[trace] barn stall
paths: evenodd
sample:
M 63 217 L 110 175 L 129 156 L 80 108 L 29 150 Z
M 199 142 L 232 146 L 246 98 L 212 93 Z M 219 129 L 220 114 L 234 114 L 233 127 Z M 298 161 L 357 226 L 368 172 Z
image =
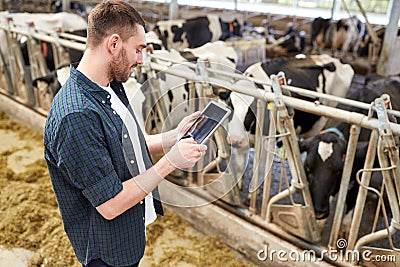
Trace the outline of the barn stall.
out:
M 264 81 L 250 79 L 252 83 L 260 84 L 273 89 L 265 90 L 258 89 L 250 90 L 236 82 L 249 79 L 243 76 L 207 68 L 200 62 L 194 65 L 188 64 L 195 75 L 180 72 L 173 68 L 169 70 L 161 65 L 149 62 L 147 71 L 154 74 L 156 78 L 159 71 L 199 83 L 204 92 L 211 92 L 206 88 L 211 84 L 235 92 L 251 96 L 260 99 L 258 106 L 260 110 L 265 109 L 266 103 L 272 103 L 271 114 L 275 119 L 279 137 L 283 137 L 284 150 L 287 156 L 286 167 L 291 179 L 287 184 L 287 188 L 270 196 L 268 182 L 263 184 L 263 191 L 260 186 L 254 191 L 250 190 L 249 203 L 242 202 L 238 196 L 237 178 L 233 177 L 230 164 L 224 171 L 212 172 L 204 171 L 194 177 L 189 174 L 178 174 L 170 179 L 175 183 L 167 183 L 163 186 L 165 202 L 189 206 L 193 208 L 171 208 L 205 232 L 219 237 L 232 247 L 240 251 L 259 265 L 269 263 L 260 259 L 260 253 L 266 244 L 270 250 L 300 251 L 309 249 L 323 255 L 323 250 L 329 247 L 338 248 L 337 243 L 344 206 L 344 199 L 349 175 L 343 172 L 341 191 L 337 198 L 336 211 L 329 230 L 320 226 L 314 215 L 313 207 L 296 141 L 295 130 L 288 114 L 288 107 L 331 118 L 354 125 L 349 143 L 356 144 L 358 127 L 373 129 L 375 133 L 371 141 L 371 151 L 376 150 L 377 134 L 391 147 L 390 161 L 393 166 L 398 166 L 398 150 L 397 159 L 392 137 L 399 135 L 399 125 L 388 121 L 387 116 L 399 116 L 398 112 L 387 110 L 379 99 L 374 102 L 376 108 L 344 99 L 306 91 L 282 85 L 273 77 L 272 84 Z M 6 65 L 4 61 L 2 66 L 4 83 L 2 87 L 2 108 L 13 114 L 13 119 L 19 119 L 41 131 L 51 95 L 48 91 L 40 96 L 37 88 L 32 88 L 29 82 L 32 78 L 26 78 L 26 74 L 21 75 L 22 61 L 20 54 L 14 51 L 16 63 L 8 72 L 16 74 L 7 77 Z M 260 179 L 274 183 L 273 179 L 267 177 L 273 174 L 263 167 L 276 158 L 265 151 L 275 151 L 275 135 L 272 131 L 265 137 L 259 129 L 254 139 L 253 152 L 255 162 L 252 173 L 262 173 Z M 65 47 L 81 50 L 85 49 L 81 38 L 64 38 L 61 33 L 56 39 L 51 33 L 29 30 L 27 26 L 18 27 L 10 21 L 11 27 L 7 31 L 56 44 L 60 47 Z M 357 250 L 373 250 L 364 245 L 383 236 L 384 229 L 373 235 L 366 241 L 357 235 L 357 230 L 362 214 L 354 216 L 354 228 L 349 231 L 352 235 L 348 237 L 348 251 Z M 372 112 L 376 110 L 378 118 L 374 119 L 364 115 L 350 113 L 319 104 L 321 99 L 359 106 Z M 224 141 L 224 132 L 215 134 L 216 150 L 229 160 L 232 150 Z M 398 211 L 396 193 L 388 193 L 392 198 L 393 223 L 387 228 L 395 233 Z M 317 102 L 307 102 L 285 95 L 286 90 L 301 93 L 318 100 Z M 159 113 L 152 113 L 154 121 L 162 121 L 166 116 L 161 104 L 155 104 Z M 349 146 L 345 161 L 347 170 L 351 169 L 354 146 Z M 43 66 L 40 57 L 31 61 L 31 75 L 37 75 L 35 71 Z M 398 174 L 395 172 L 385 178 L 388 184 L 394 183 L 394 188 L 398 188 Z M 278 202 L 289 198 L 296 193 L 301 195 L 302 201 L 280 204 Z M 396 249 L 386 250 L 378 248 L 373 252 L 377 255 L 396 255 Z M 351 262 L 338 262 L 325 255 L 326 264 L 347 266 Z M 229 77 L 233 82 L 215 78 L 216 74 Z M 298 262 L 296 266 L 310 266 L 311 262 Z M 258 124 L 263 120 L 263 114 L 259 112 Z M 156 99 L 159 92 L 154 90 L 149 93 L 155 95 Z M 260 181 L 252 180 L 252 184 L 260 185 Z M 364 202 L 362 193 L 360 195 L 360 203 Z M 18 111 L 14 111 L 17 102 L 19 106 Z M 155 58 L 161 63 L 163 58 Z M 216 98 L 211 93 L 208 98 Z M 212 201 L 214 205 L 204 205 Z M 12 45 L 13 39 L 7 39 Z M 384 160 L 382 164 L 389 165 Z M 14 37 L 9 33 L 8 38 Z M 174 195 L 173 199 L 167 198 Z M 261 199 L 256 196 L 261 195 Z

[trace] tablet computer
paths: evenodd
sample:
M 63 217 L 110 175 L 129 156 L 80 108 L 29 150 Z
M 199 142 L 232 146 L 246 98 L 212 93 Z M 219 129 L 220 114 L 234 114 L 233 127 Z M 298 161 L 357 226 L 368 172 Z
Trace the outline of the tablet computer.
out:
M 230 114 L 231 110 L 222 104 L 215 101 L 210 101 L 200 114 L 195 120 L 185 133 L 182 138 L 187 138 L 191 137 L 199 144 L 203 144 L 215 131 L 221 124 Z

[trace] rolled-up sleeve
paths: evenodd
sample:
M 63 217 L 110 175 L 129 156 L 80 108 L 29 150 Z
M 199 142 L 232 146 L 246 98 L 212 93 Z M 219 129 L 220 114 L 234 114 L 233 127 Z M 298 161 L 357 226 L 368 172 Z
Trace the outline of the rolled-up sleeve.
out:
M 122 183 L 117 174 L 112 163 L 110 152 L 107 147 L 102 126 L 101 119 L 92 111 L 87 112 L 78 112 L 72 113 L 64 117 L 56 137 L 55 141 L 58 157 L 58 164 L 68 175 L 69 183 L 73 186 L 81 190 L 83 194 L 91 203 L 94 207 L 98 206 L 112 198 L 122 190 Z

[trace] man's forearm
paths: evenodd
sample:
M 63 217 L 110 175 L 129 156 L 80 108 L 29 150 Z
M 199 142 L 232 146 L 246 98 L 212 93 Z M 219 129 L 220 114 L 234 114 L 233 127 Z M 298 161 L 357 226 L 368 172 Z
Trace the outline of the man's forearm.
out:
M 147 145 L 151 154 L 162 152 L 168 149 L 174 145 L 176 143 L 177 139 L 177 130 L 170 130 L 170 131 L 158 134 L 151 135 L 147 135 L 146 138 Z
M 138 203 L 142 200 L 170 173 L 176 169 L 166 158 L 167 157 L 162 157 L 154 166 L 143 173 L 128 180 L 122 183 L 123 189 L 114 197 L 97 207 L 98 212 L 105 218 L 109 220 L 113 219 L 121 214 Z

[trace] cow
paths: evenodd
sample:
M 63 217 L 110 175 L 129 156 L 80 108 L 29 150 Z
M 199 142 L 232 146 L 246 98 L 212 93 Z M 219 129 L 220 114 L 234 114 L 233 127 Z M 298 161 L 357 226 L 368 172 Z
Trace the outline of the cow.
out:
M 249 67 L 244 74 L 249 77 L 252 77 L 267 83 L 271 83 L 269 76 L 272 74 L 276 74 L 282 70 L 285 74 L 289 86 L 290 85 L 318 92 L 344 97 L 351 83 L 354 73 L 352 67 L 348 64 L 342 64 L 339 60 L 324 54 L 325 55 L 313 55 L 308 57 L 286 58 L 277 58 L 269 61 L 257 63 Z M 294 121 L 298 134 L 305 134 L 312 129 L 315 124 L 319 119 L 319 116 L 308 114 L 297 110 L 294 117 Z M 247 124 L 245 128 L 249 131 L 254 131 L 254 125 Z M 255 118 L 249 118 L 248 121 L 255 122 Z M 302 96 L 297 96 L 303 99 L 309 99 Z M 269 90 L 268 86 L 264 88 Z
M 61 29 L 63 32 L 81 36 L 86 36 L 86 32 L 87 22 L 81 17 L 75 14 L 63 12 L 54 14 L 40 13 L 10 13 L 6 11 L 0 13 L 0 19 L 2 24 L 6 23 L 7 18 L 12 18 L 13 25 L 27 27 L 27 23 L 33 23 L 34 29 L 43 30 L 49 32 L 55 32 Z M 53 50 L 52 45 L 40 40 L 41 52 L 45 60 L 46 66 L 49 71 L 55 70 L 55 65 L 53 55 Z M 30 66 L 26 37 L 20 36 L 19 42 L 25 65 Z M 69 49 L 69 58 L 70 62 L 75 62 L 79 61 L 83 52 L 72 49 Z M 1 51 L 3 55 L 8 55 L 7 46 L 1 46 Z M 1 30 L 1 39 L 5 40 L 4 32 Z
M 279 42 L 281 47 L 285 49 L 288 53 L 298 53 L 296 54 L 303 52 L 304 49 L 306 44 L 305 43 L 305 31 L 300 31 L 292 24 L 294 23 L 288 23 L 286 31 L 282 42 Z
M 352 56 L 355 57 L 363 37 L 366 33 L 366 27 L 364 23 L 359 20 L 356 16 L 348 18 L 339 20 L 333 28 L 333 35 L 332 46 L 331 50 L 332 56 L 336 56 L 341 49 L 341 58 L 346 58 L 347 54 L 352 50 Z
M 384 41 L 385 31 L 386 29 L 382 26 L 377 26 L 372 30 L 374 30 L 376 35 L 378 39 L 378 43 L 374 44 L 374 42 L 370 32 L 366 30 L 364 35 L 362 36 L 361 37 L 360 44 L 357 51 L 357 55 L 361 57 L 373 57 L 379 55 L 380 53 L 381 43 L 383 39 Z M 373 48 L 378 49 L 375 51 L 369 51 L 372 50 L 370 46 L 376 46 Z M 400 29 L 398 29 L 397 34 L 397 39 L 400 35 Z M 373 54 L 368 54 L 371 52 L 373 52 Z
M 331 56 L 338 56 L 339 50 L 341 51 L 341 58 L 345 58 L 348 52 L 352 51 L 352 55 L 356 56 L 358 50 L 367 33 L 366 25 L 355 16 L 353 17 L 341 19 L 337 21 L 333 21 L 332 19 L 319 17 L 315 18 L 311 24 L 311 43 L 312 45 L 311 54 L 317 54 L 321 53 L 321 50 L 325 48 L 331 48 Z
M 170 49 L 182 50 L 185 48 L 194 48 L 199 47 L 209 42 L 214 42 L 219 40 L 224 41 L 230 37 L 235 36 L 242 36 L 241 27 L 237 19 L 230 22 L 224 22 L 218 15 L 210 14 L 203 17 L 198 17 L 190 19 L 186 19 L 163 21 L 158 22 L 153 30 L 157 33 L 165 48 Z
M 70 2 L 68 8 L 63 8 L 63 1 L 61 0 L 56 0 L 51 2 L 51 9 L 57 13 L 63 11 L 63 9 L 67 9 L 77 14 L 82 17 L 86 16 L 88 13 L 85 7 L 82 3 L 73 1 Z
M 303 52 L 307 43 L 305 39 L 306 35 L 305 31 L 300 31 L 295 27 L 293 23 L 289 22 L 284 32 L 280 32 L 273 29 L 272 26 L 264 27 L 254 27 L 247 23 L 245 25 L 243 33 L 244 39 L 257 38 L 255 39 L 265 38 L 266 44 L 266 55 L 268 58 L 272 58 L 295 55 Z M 276 36 L 281 36 L 277 39 Z
M 349 87 L 354 74 L 352 67 L 347 64 L 343 64 L 337 59 L 332 58 L 328 55 L 314 55 L 304 58 L 278 58 L 267 61 L 254 64 L 247 69 L 244 74 L 249 77 L 271 84 L 270 75 L 284 70 L 286 76 L 288 85 L 295 86 L 314 91 L 340 96 L 345 96 Z M 233 114 L 232 119 L 228 124 L 228 143 L 234 147 L 235 157 L 235 165 L 239 174 L 244 172 L 243 168 L 248 160 L 248 155 L 252 134 L 255 134 L 256 118 L 256 101 L 253 97 L 241 94 L 232 91 L 229 97 L 233 107 Z M 306 136 L 320 130 L 323 126 L 326 120 L 315 115 L 296 110 L 294 114 L 294 120 L 295 126 L 299 135 Z M 269 86 L 257 85 L 249 80 L 239 80 L 240 85 L 248 87 L 249 89 L 258 87 L 270 91 Z M 268 134 L 269 114 L 266 110 L 263 128 L 263 135 Z M 334 105 L 334 103 L 325 103 L 329 105 Z
M 208 66 L 212 69 L 220 70 L 232 73 L 236 72 L 237 54 L 234 48 L 227 46 L 223 41 L 217 41 L 212 43 L 208 43 L 200 47 L 191 49 L 187 48 L 182 51 L 178 51 L 174 49 L 166 50 L 156 50 L 152 53 L 166 60 L 162 60 L 154 59 L 154 61 L 160 64 L 165 64 L 166 69 L 167 68 L 178 70 L 182 72 L 195 74 L 195 71 L 186 64 L 177 64 L 173 65 L 168 61 L 181 62 L 183 63 L 188 62 L 196 63 L 199 59 L 207 61 Z M 170 115 L 167 121 L 169 125 L 165 127 L 173 127 L 186 115 L 190 112 L 189 103 L 189 81 L 183 78 L 161 72 L 157 73 L 157 79 L 162 99 L 166 108 L 166 110 Z M 200 95 L 199 90 L 199 86 L 196 86 L 196 97 Z M 147 84 L 144 84 L 143 90 L 146 90 Z M 220 95 L 223 96 L 226 92 L 221 92 Z M 210 72 L 210 76 L 215 75 Z M 230 78 L 224 78 L 228 80 Z
M 48 74 L 42 77 L 35 78 L 32 82 L 32 84 L 34 88 L 38 88 L 40 92 L 46 92 L 53 98 L 58 92 L 60 90 L 62 85 L 66 82 L 69 76 L 69 65 L 62 65 L 57 69 L 52 71 Z
M 296 55 L 303 52 L 305 47 L 305 34 L 304 30 L 299 32 L 296 28 L 289 27 L 287 31 L 284 35 L 271 43 L 266 45 L 266 56 L 269 58 L 274 58 L 291 56 Z M 271 34 L 268 40 L 271 41 Z
M 317 17 L 312 21 L 311 26 L 311 43 L 312 45 L 311 54 L 320 54 L 322 49 L 327 45 L 326 42 L 327 34 L 328 30 L 330 27 L 331 23 L 331 19 L 326 19 L 321 17 Z
M 329 214 L 329 197 L 335 195 L 338 191 L 344 164 L 344 157 L 346 152 L 350 126 L 349 124 L 332 120 L 327 123 L 326 128 L 322 133 L 304 140 L 299 141 L 301 151 L 308 152 L 304 162 L 304 166 L 308 181 L 317 219 L 325 219 Z M 346 98 L 368 103 L 370 103 L 385 93 L 391 95 L 392 105 L 393 109 L 400 110 L 400 81 L 397 79 L 390 78 L 376 81 L 369 84 L 362 90 L 350 90 Z M 355 181 L 356 172 L 362 168 L 365 160 L 368 146 L 368 142 L 370 134 L 370 130 L 362 129 L 359 138 L 359 142 L 357 145 L 354 163 L 350 180 L 353 185 L 350 190 L 346 202 L 348 211 L 353 209 L 358 190 L 358 185 Z M 339 104 L 338 108 L 367 115 L 368 111 L 357 108 Z
M 149 31 L 145 33 L 146 41 L 147 45 L 149 46 L 151 45 L 153 50 L 164 50 L 166 49 L 163 44 L 162 40 L 159 39 L 159 37 L 155 31 Z

